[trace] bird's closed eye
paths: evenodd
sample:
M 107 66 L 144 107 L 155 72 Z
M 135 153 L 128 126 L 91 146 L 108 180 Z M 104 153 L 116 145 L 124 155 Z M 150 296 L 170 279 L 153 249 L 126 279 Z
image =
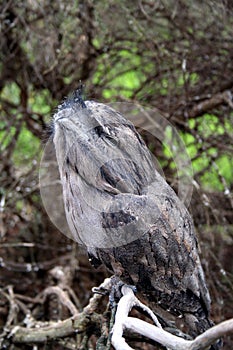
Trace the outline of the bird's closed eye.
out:
M 118 142 L 114 137 L 107 135 L 106 135 L 104 139 L 104 141 L 108 144 L 115 146 L 117 146 Z
M 118 143 L 118 141 L 111 135 L 110 134 L 107 130 L 105 130 L 103 126 L 96 126 L 95 129 L 96 134 L 103 139 L 106 143 L 116 146 Z

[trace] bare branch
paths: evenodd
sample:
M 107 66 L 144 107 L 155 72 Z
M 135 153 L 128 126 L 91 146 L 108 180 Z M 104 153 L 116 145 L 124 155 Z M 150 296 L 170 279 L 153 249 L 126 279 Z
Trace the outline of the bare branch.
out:
M 205 99 L 204 101 L 200 102 L 191 109 L 188 114 L 190 119 L 198 116 L 200 116 L 206 112 L 210 111 L 214 108 L 224 103 L 227 103 L 232 109 L 233 107 L 232 96 L 230 91 L 226 89 L 226 91 L 212 95 L 209 99 Z
M 46 296 L 47 296 L 51 294 L 55 294 L 58 296 L 61 303 L 68 308 L 71 314 L 74 315 L 78 314 L 78 311 L 76 307 L 71 301 L 68 296 L 68 293 L 64 291 L 59 287 L 57 286 L 52 286 L 54 287 L 49 287 L 42 293 Z
M 127 329 L 140 334 L 159 343 L 172 350 L 199 350 L 204 349 L 212 344 L 225 335 L 233 333 L 233 319 L 225 321 L 209 329 L 197 337 L 193 340 L 186 340 L 170 333 L 164 330 L 159 326 L 154 326 L 142 320 L 131 317 L 127 317 L 133 306 L 139 306 L 148 312 L 147 308 L 143 307 L 141 302 L 139 302 L 129 287 L 124 286 L 124 288 L 122 288 L 123 296 L 119 302 L 115 320 L 115 324 L 112 331 L 112 344 L 116 350 L 133 350 L 128 345 L 122 335 L 124 330 Z M 157 323 L 157 319 L 155 319 L 155 323 Z
M 97 325 L 101 323 L 101 315 L 95 313 L 96 310 L 103 296 L 98 294 L 94 294 L 90 300 L 88 305 L 83 309 L 83 311 L 70 318 L 63 321 L 57 322 L 50 322 L 46 324 L 41 322 L 36 325 L 34 329 L 30 329 L 23 327 L 19 327 L 19 326 L 12 328 L 11 332 L 8 337 L 12 337 L 12 343 L 39 343 L 54 339 L 65 337 L 67 336 L 85 332 L 90 325 L 93 324 Z M 108 289 L 111 283 L 109 277 L 101 284 L 100 288 Z

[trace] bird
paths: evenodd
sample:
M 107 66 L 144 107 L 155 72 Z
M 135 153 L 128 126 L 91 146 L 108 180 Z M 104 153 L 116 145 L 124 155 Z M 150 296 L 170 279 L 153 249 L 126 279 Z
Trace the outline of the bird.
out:
M 209 319 L 211 301 L 199 255 L 197 240 L 192 219 L 188 211 L 175 192 L 156 169 L 151 153 L 133 124 L 120 113 L 106 104 L 82 98 L 82 88 L 79 88 L 59 105 L 53 117 L 53 139 L 62 187 L 65 212 L 66 218 L 74 239 L 86 247 L 90 261 L 96 268 L 102 264 L 124 283 L 135 286 L 137 291 L 174 315 L 182 315 L 190 336 L 195 337 L 211 327 L 214 323 Z M 212 345 L 211 350 L 220 349 L 220 344 Z

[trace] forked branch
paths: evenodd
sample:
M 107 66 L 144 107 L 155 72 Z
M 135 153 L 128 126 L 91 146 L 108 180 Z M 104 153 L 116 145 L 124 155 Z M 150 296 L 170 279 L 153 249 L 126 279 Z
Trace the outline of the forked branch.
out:
M 157 318 L 152 317 L 156 325 L 152 325 L 142 320 L 133 317 L 129 317 L 128 315 L 130 311 L 134 306 L 138 306 L 151 315 L 152 311 L 148 312 L 148 308 L 140 302 L 135 296 L 131 288 L 123 286 L 122 290 L 123 296 L 119 302 L 116 314 L 115 323 L 112 332 L 112 344 L 116 350 L 133 350 L 126 342 L 123 336 L 123 331 L 127 329 L 140 334 L 161 344 L 171 350 L 200 350 L 205 349 L 223 336 L 228 334 L 233 333 L 233 319 L 230 319 L 219 324 L 209 329 L 202 334 L 198 336 L 193 340 L 186 340 L 170 333 L 162 329 L 158 322 Z
M 133 350 L 127 343 L 123 336 L 123 332 L 127 329 L 142 335 L 159 343 L 170 350 L 202 350 L 209 346 L 225 335 L 233 333 L 233 318 L 225 321 L 209 329 L 197 337 L 193 340 L 187 340 L 172 334 L 162 328 L 157 318 L 149 308 L 138 300 L 129 286 L 124 285 L 122 288 L 123 295 L 119 301 L 115 317 L 115 322 L 112 331 L 111 343 L 116 350 Z M 59 322 L 47 323 L 40 322 L 33 328 L 19 327 L 19 326 L 12 328 L 10 333 L 5 336 L 14 343 L 40 343 L 51 340 L 68 337 L 78 333 L 83 335 L 91 324 L 100 324 L 102 315 L 96 312 L 101 302 L 102 294 L 95 294 L 90 300 L 88 305 L 84 308 L 82 312 L 75 313 L 72 317 Z M 136 306 L 140 308 L 150 316 L 156 325 L 150 324 L 140 319 L 128 316 L 131 309 Z M 106 279 L 98 289 L 109 290 L 111 287 L 111 279 Z M 63 298 L 68 298 L 64 293 Z M 0 344 L 5 339 L 1 338 Z

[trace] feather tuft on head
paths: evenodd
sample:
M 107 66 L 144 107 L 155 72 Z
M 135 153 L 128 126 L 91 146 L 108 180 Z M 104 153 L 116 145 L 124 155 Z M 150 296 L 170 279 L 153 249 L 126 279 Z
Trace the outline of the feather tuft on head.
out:
M 82 109 L 86 108 L 86 106 L 84 102 L 82 97 L 83 95 L 84 86 L 80 81 L 77 89 L 69 96 L 68 96 L 62 104 L 58 106 L 58 111 L 68 108 L 82 108 Z

